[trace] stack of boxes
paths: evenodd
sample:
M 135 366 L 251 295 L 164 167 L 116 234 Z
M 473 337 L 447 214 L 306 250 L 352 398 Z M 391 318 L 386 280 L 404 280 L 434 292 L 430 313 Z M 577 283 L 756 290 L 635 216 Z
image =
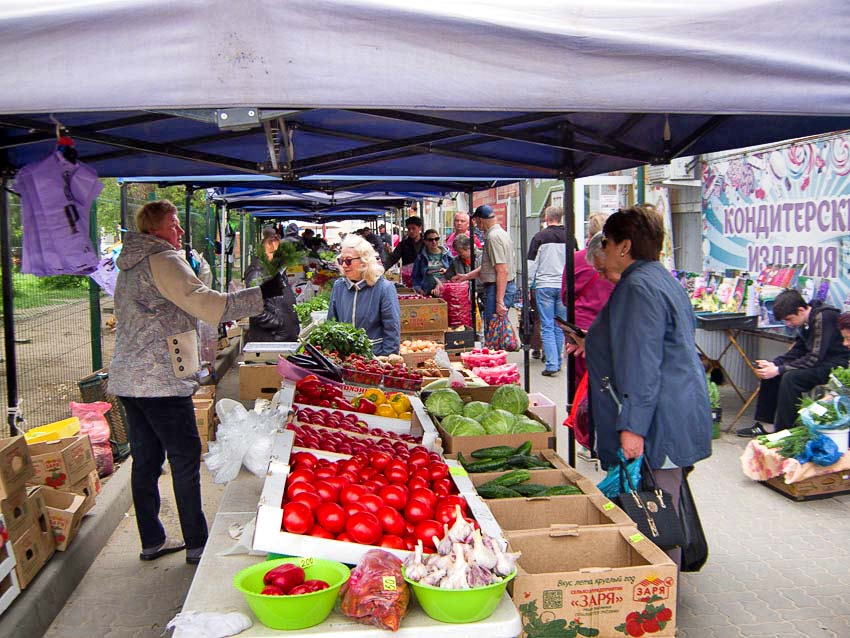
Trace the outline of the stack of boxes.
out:
M 8 532 L 5 525 L 4 517 L 0 514 L 0 615 L 10 606 L 12 602 L 20 593 L 20 589 L 15 568 L 16 562 Z
M 64 551 L 76 535 L 84 514 L 93 507 L 100 485 L 91 444 L 87 435 L 27 445 L 24 435 L 0 440 L 0 520 L 8 538 L 6 551 L 0 546 L 0 611 L 8 593 L 18 587 L 25 589 L 56 550 Z M 14 563 L 15 579 L 8 576 L 7 566 Z M 0 539 L 4 538 L 4 532 L 0 532 Z
M 209 441 L 215 441 L 216 423 L 216 419 L 214 410 L 216 387 L 215 385 L 206 385 L 199 387 L 192 398 L 194 406 L 195 417 L 198 430 L 202 445 L 202 454 L 207 453 Z

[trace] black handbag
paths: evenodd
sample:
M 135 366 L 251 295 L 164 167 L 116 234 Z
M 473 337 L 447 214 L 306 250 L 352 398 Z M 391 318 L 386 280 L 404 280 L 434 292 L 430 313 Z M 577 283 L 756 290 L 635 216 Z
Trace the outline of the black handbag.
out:
M 684 541 L 682 545 L 681 572 L 698 572 L 708 559 L 708 545 L 688 482 L 687 476 L 693 468 L 689 468 L 683 468 L 683 475 L 680 490 L 679 513 L 682 524 L 684 536 Z
M 649 490 L 637 491 L 624 463 L 620 461 L 621 494 L 615 499 L 617 503 L 636 524 L 641 533 L 662 549 L 670 549 L 682 546 L 684 539 L 681 521 L 673 505 L 672 496 L 658 486 L 644 456 L 644 467 L 643 478 Z M 624 475 L 628 484 L 628 492 L 623 482 Z

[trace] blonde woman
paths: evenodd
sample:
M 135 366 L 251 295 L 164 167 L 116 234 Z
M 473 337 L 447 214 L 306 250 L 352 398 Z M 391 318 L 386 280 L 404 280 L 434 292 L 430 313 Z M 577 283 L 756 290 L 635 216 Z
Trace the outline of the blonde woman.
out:
M 400 309 L 394 285 L 383 277 L 384 270 L 371 244 L 360 236 L 350 235 L 343 240 L 338 261 L 344 277 L 337 280 L 333 286 L 328 313 L 328 320 L 345 322 L 365 330 L 372 343 L 375 356 L 398 353 L 400 344 Z

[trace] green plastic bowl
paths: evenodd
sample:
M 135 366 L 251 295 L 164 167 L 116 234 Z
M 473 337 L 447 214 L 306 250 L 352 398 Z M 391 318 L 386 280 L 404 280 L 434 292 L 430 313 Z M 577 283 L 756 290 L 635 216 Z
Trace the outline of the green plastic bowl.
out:
M 489 617 L 497 608 L 508 583 L 516 575 L 516 570 L 500 582 L 482 587 L 463 590 L 453 590 L 443 589 L 411 581 L 405 577 L 405 581 L 410 585 L 423 611 L 432 619 L 447 623 L 469 623 L 481 621 Z
M 350 569 L 339 562 L 322 559 L 292 557 L 266 561 L 241 570 L 233 577 L 233 586 L 243 594 L 249 606 L 262 624 L 272 629 L 287 630 L 303 629 L 317 625 L 325 620 L 333 608 L 341 586 L 349 579 Z M 305 580 L 318 579 L 323 580 L 329 584 L 329 588 L 312 593 L 290 596 L 273 596 L 259 594 L 264 587 L 263 577 L 268 571 L 286 562 L 304 566 Z

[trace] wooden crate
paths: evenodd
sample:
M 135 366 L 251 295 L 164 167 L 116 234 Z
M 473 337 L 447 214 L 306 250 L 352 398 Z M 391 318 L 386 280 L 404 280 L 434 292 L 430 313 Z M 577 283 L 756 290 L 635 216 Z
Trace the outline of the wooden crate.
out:
M 766 486 L 790 499 L 798 501 L 805 501 L 831 497 L 850 493 L 850 472 L 846 470 L 818 476 L 791 484 L 786 484 L 781 476 L 761 482 Z

